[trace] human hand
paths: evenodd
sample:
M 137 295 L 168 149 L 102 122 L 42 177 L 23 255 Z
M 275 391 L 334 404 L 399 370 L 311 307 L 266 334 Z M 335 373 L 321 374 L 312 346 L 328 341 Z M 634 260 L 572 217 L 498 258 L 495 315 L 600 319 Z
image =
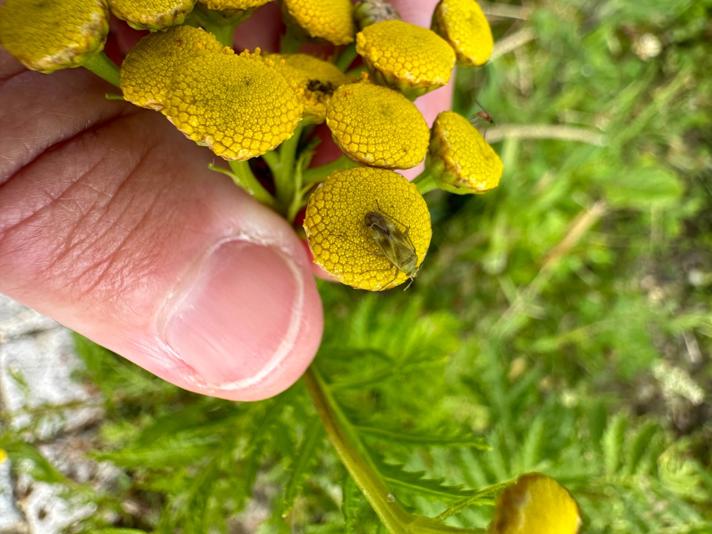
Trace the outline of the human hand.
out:
M 240 191 L 230 180 L 207 169 L 214 155 L 188 141 L 159 114 L 103 98 L 110 86 L 81 69 L 61 71 L 48 76 L 27 71 L 0 49 L 0 290 L 122 355 L 165 380 L 192 391 L 235 400 L 257 400 L 277 394 L 294 383 L 310 363 L 318 347 L 323 326 L 321 305 L 304 245 L 284 220 Z M 237 31 L 237 46 L 273 48 L 278 38 L 279 15 L 273 2 L 260 10 Z M 393 1 L 404 19 L 427 27 L 436 0 Z M 419 98 L 418 104 L 429 122 L 449 105 L 450 89 L 444 88 Z M 327 145 L 321 158 L 330 157 Z

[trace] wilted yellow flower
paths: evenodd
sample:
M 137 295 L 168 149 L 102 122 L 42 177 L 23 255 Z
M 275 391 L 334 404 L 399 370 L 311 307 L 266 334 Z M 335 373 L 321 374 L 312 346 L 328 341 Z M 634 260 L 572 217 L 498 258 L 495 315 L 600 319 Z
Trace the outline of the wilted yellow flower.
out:
M 304 106 L 304 114 L 309 120 L 319 123 L 324 121 L 326 113 L 326 105 L 336 89 L 348 81 L 346 75 L 333 64 L 310 55 L 304 54 L 276 54 L 269 57 L 276 58 L 275 65 L 283 74 L 295 91 L 302 99 Z
M 446 84 L 450 79 L 455 63 L 455 54 L 451 46 L 431 30 L 398 20 L 386 20 L 366 27 L 358 33 L 356 49 L 378 80 L 400 90 L 410 97 L 416 97 Z
M 503 171 L 503 165 L 501 160 L 481 134 L 467 119 L 452 111 L 444 111 L 438 115 L 433 125 L 427 167 L 441 189 L 457 194 L 482 193 L 497 187 Z
M 417 188 L 401 175 L 384 169 L 362 167 L 332 173 L 312 194 L 308 203 L 304 225 L 306 235 L 316 263 L 343 283 L 362 290 L 379 291 L 394 287 L 415 276 L 425 256 L 431 240 L 431 226 L 428 208 Z M 383 228 L 373 228 L 379 224 L 390 227 L 395 243 L 391 249 L 384 250 L 389 244 Z M 394 263 L 393 257 L 399 258 L 395 262 L 402 262 L 401 268 Z
M 310 36 L 323 39 L 337 45 L 350 44 L 353 40 L 354 26 L 351 0 L 284 0 L 284 6 L 287 12 L 297 24 L 307 32 Z
M 242 54 L 205 53 L 198 55 L 175 67 L 167 100 L 162 112 L 185 135 L 199 144 L 207 146 L 217 155 L 229 160 L 245 160 L 259 156 L 275 148 L 291 136 L 301 118 L 303 108 L 295 93 L 281 74 L 258 57 Z
M 104 0 L 69 0 L 49 2 L 43 2 L 23 0 L 7 0 L 0 8 L 0 44 L 10 53 L 30 69 L 46 73 L 66 68 L 79 67 L 90 57 L 102 50 L 109 30 L 109 19 L 108 6 Z
M 128 0 L 109 0 L 112 13 L 117 17 L 125 21 L 131 26 L 137 29 L 145 29 L 156 30 L 183 23 L 187 15 L 192 11 L 196 0 L 152 0 L 148 1 Z
M 401 94 L 388 88 L 365 82 L 359 82 L 340 86 L 332 97 L 327 108 L 326 121 L 336 143 L 344 153 L 353 159 L 375 166 L 390 168 L 411 168 L 423 160 L 427 151 L 429 136 L 428 126 L 420 112 L 414 104 Z
M 362 29 L 369 25 L 385 20 L 397 20 L 401 18 L 398 12 L 391 4 L 388 0 L 358 0 L 354 6 L 354 17 L 357 22 L 360 29 Z
M 498 498 L 494 518 L 489 528 L 489 534 L 576 534 L 580 527 L 581 521 L 577 504 L 566 489 L 553 479 L 542 474 L 532 473 L 520 476 L 515 484 L 508 487 Z
M 133 104 L 151 109 L 160 110 L 164 107 L 171 84 L 174 69 L 186 63 L 192 57 L 203 52 L 233 54 L 232 49 L 225 47 L 210 33 L 201 29 L 188 26 L 179 26 L 160 33 L 150 34 L 139 41 L 129 52 L 121 65 L 121 88 L 125 99 Z
M 219 11 L 238 11 L 251 9 L 259 7 L 268 3 L 273 0 L 199 0 L 200 3 L 204 5 L 209 9 Z
M 489 24 L 479 4 L 474 0 L 441 0 L 435 10 L 432 21 L 432 29 L 443 37 L 455 49 L 458 61 L 464 65 L 478 66 L 488 62 L 493 50 L 493 38 Z

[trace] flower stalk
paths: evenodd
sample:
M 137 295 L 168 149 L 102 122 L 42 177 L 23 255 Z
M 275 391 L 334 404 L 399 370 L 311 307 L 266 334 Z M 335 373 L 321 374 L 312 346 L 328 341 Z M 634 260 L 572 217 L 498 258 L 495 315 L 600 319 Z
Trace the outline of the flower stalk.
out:
M 102 51 L 87 57 L 84 61 L 83 67 L 116 87 L 120 87 L 120 73 L 118 68 L 114 62 L 107 56 L 105 52 Z

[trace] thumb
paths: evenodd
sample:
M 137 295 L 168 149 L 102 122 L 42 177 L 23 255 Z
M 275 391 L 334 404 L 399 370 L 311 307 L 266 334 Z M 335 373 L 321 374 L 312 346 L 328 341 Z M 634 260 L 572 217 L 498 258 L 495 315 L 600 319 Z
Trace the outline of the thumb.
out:
M 103 99 L 107 87 L 87 73 L 73 70 L 47 76 L 23 70 L 0 49 L 0 290 L 104 345 L 164 379 L 191 391 L 236 400 L 254 400 L 272 396 L 289 387 L 305 371 L 318 346 L 322 329 L 322 309 L 304 249 L 290 227 L 277 215 L 243 195 L 227 178 L 206 169 L 212 155 L 188 141 L 158 114 Z

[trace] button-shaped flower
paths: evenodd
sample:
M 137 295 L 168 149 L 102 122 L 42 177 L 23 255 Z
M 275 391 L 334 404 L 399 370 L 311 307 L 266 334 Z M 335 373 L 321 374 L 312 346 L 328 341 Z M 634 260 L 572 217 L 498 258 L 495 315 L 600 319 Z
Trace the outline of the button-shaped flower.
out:
M 69 0 L 49 2 L 43 2 L 23 0 L 7 0 L 0 8 L 0 44 L 15 57 L 30 69 L 46 73 L 50 73 L 60 69 L 78 67 L 103 48 L 109 28 L 109 19 L 108 6 L 104 0 Z
M 173 77 L 174 70 L 187 62 L 190 58 L 203 53 L 223 53 L 232 55 L 234 51 L 225 47 L 211 34 L 201 29 L 188 26 L 178 26 L 167 31 L 146 36 L 131 49 L 121 65 L 121 87 L 125 99 L 138 106 L 159 110 L 164 107 Z
M 455 112 L 445 111 L 438 115 L 433 125 L 428 158 L 427 168 L 441 189 L 458 194 L 483 193 L 498 186 L 503 170 L 503 165 L 501 160 L 477 129 L 466 119 Z
M 429 136 L 428 126 L 420 112 L 414 104 L 401 94 L 388 88 L 367 82 L 341 85 L 334 93 L 327 108 L 326 121 L 336 143 L 344 153 L 353 159 L 374 166 L 392 168 L 411 168 L 423 160 L 427 151 Z
M 137 105 L 159 110 L 185 135 L 199 144 L 207 146 L 217 155 L 229 160 L 244 160 L 259 156 L 279 145 L 291 135 L 301 118 L 303 107 L 297 96 L 282 74 L 258 53 L 235 55 L 231 48 L 222 46 L 213 36 L 197 28 L 180 26 L 162 33 L 146 36 L 128 55 L 122 67 L 122 88 L 126 99 Z
M 357 34 L 356 50 L 362 57 L 377 80 L 397 89 L 412 98 L 421 95 L 444 85 L 449 81 L 455 64 L 455 53 L 448 43 L 431 30 L 398 20 L 386 20 L 366 27 Z
M 351 0 L 282 0 L 286 11 L 293 20 L 312 37 L 324 39 L 336 45 L 348 44 L 352 42 L 355 30 L 354 26 Z
M 303 107 L 289 84 L 279 72 L 260 58 L 246 54 L 205 53 L 194 57 L 175 69 L 167 101 L 162 113 L 185 135 L 199 144 L 207 146 L 217 155 L 228 160 L 247 160 L 261 155 L 275 148 L 292 135 L 302 115 Z
M 332 173 L 311 195 L 307 208 L 304 227 L 315 262 L 343 283 L 362 290 L 379 291 L 394 287 L 415 276 L 427 252 L 431 238 L 431 226 L 428 208 L 417 188 L 401 175 L 384 169 L 362 167 Z
M 456 52 L 458 61 L 464 65 L 477 66 L 484 64 L 489 60 L 493 50 L 493 38 L 489 24 L 479 4 L 474 0 L 441 0 L 435 9 L 432 21 L 432 29 L 449 42 Z
M 152 0 L 148 1 L 128 0 L 109 0 L 112 13 L 117 17 L 125 21 L 131 26 L 137 29 L 157 30 L 183 23 L 187 15 L 192 11 L 196 0 Z
M 309 120 L 318 123 L 324 122 L 326 114 L 326 106 L 336 89 L 348 81 L 346 75 L 333 64 L 306 54 L 276 54 L 270 57 L 275 59 L 274 64 L 283 74 L 295 91 L 303 101 L 305 117 Z
M 489 534 L 576 534 L 580 527 L 581 521 L 577 504 L 566 489 L 553 479 L 539 473 L 530 473 L 519 477 L 516 483 L 508 487 L 499 497 L 496 504 L 495 517 L 489 527 Z

